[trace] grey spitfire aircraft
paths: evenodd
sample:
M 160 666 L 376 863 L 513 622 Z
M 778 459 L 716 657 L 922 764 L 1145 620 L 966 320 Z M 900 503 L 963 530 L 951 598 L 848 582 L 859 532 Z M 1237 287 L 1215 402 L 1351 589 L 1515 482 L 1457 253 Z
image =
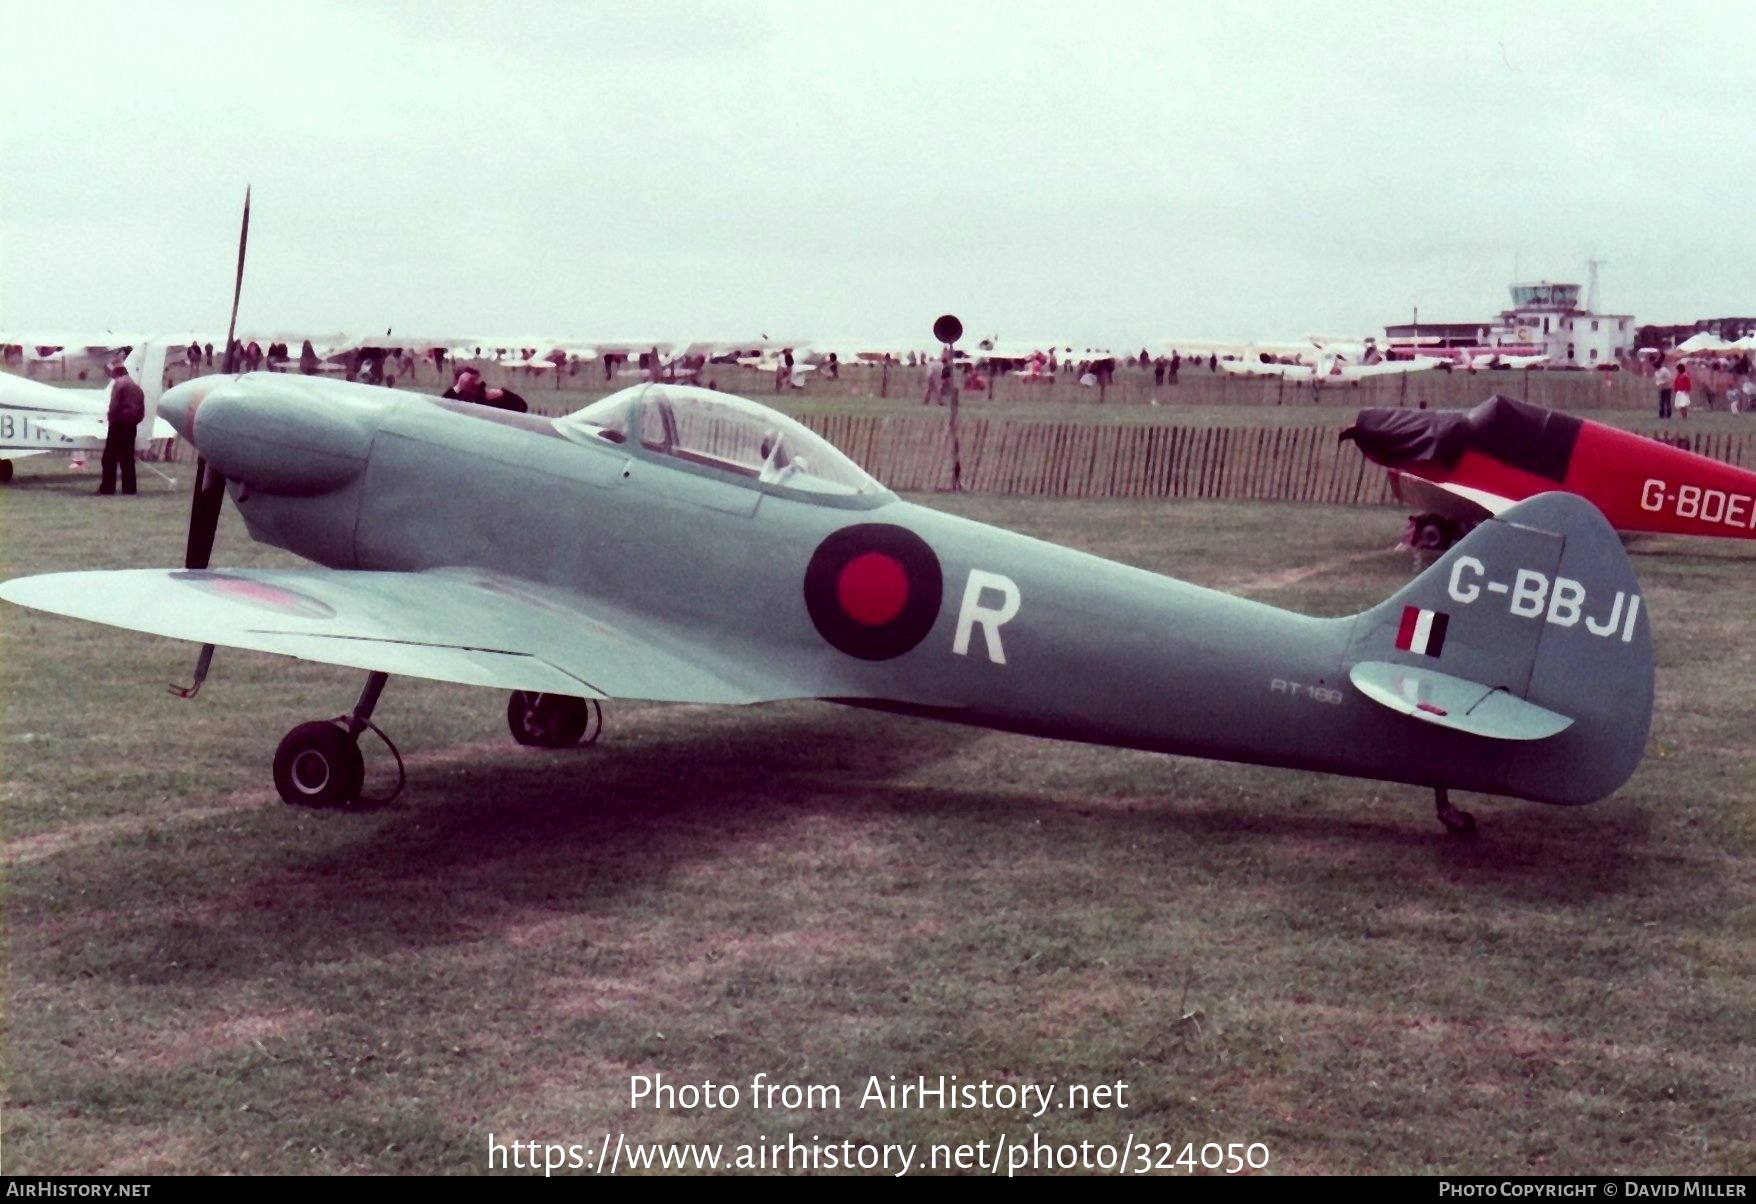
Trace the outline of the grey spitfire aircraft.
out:
M 361 737 L 389 674 L 509 689 L 509 724 L 520 743 L 574 745 L 600 722 L 599 699 L 737 704 L 816 698 L 1039 736 L 1392 781 L 1435 789 L 1441 821 L 1458 832 L 1474 825 L 1446 796 L 1456 788 L 1564 805 L 1592 802 L 1619 788 L 1641 759 L 1654 695 L 1650 632 L 1637 581 L 1615 535 L 1592 505 L 1565 494 L 1540 495 L 1489 520 L 1384 604 L 1349 618 L 1304 617 L 904 502 L 804 425 L 748 400 L 693 387 L 641 384 L 558 420 L 324 379 L 258 373 L 196 380 L 167 391 L 160 412 L 201 454 L 185 569 L 62 573 L 6 581 L 0 596 L 25 606 L 202 644 L 197 687 L 218 644 L 364 669 L 367 683 L 350 716 L 295 726 L 274 755 L 274 783 L 289 804 L 346 806 L 362 791 Z M 228 491 L 253 536 L 322 566 L 289 571 L 207 568 L 220 506 Z

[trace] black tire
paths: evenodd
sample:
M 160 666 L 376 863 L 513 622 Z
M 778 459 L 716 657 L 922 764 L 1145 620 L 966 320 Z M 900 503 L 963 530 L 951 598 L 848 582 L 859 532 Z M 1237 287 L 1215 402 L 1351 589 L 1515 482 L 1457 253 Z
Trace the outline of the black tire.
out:
M 308 722 L 295 727 L 283 738 L 275 754 L 273 772 L 276 787 L 282 799 L 290 805 L 323 808 L 346 806 L 357 799 L 363 784 L 363 757 L 353 737 L 335 722 Z
M 14 468 L 13 463 L 9 460 L 0 460 L 0 485 L 11 481 L 14 474 Z
M 1441 814 L 1440 818 L 1443 825 L 1450 834 L 1457 836 L 1471 836 L 1477 832 L 1477 821 L 1471 812 L 1455 810 L 1449 814 Z
M 571 696 L 514 690 L 510 697 L 507 710 L 508 726 L 515 741 L 522 745 L 554 749 L 570 747 L 578 743 L 594 725 L 601 728 L 601 711 L 594 702 Z
M 1414 520 L 1412 546 L 1417 551 L 1442 551 L 1450 547 L 1454 541 L 1449 525 L 1442 519 L 1431 516 L 1422 516 Z

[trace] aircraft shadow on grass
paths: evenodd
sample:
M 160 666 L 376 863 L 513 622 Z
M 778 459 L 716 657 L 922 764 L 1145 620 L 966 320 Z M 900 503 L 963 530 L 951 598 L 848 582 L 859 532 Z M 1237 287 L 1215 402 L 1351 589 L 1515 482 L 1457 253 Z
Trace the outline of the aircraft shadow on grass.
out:
M 1297 923 L 1316 922 L 1343 897 L 1360 907 L 1431 904 L 1438 911 L 1473 905 L 1499 912 L 1568 910 L 1627 895 L 1687 894 L 1704 888 L 1687 866 L 1641 852 L 1646 818 L 1634 808 L 1613 808 L 1588 823 L 1510 808 L 1494 815 L 1495 841 L 1435 843 L 1397 816 L 1298 812 L 1296 804 L 1241 811 L 1223 772 L 1190 776 L 1189 763 L 1139 757 L 1137 795 L 1123 805 L 1033 795 L 1028 789 L 982 790 L 894 782 L 969 751 L 977 730 L 878 718 L 856 712 L 816 714 L 750 711 L 722 729 L 695 730 L 543 764 L 477 765 L 413 805 L 362 815 L 308 849 L 285 837 L 280 815 L 265 823 L 211 817 L 189 826 L 184 842 L 143 848 L 122 874 L 92 875 L 82 904 L 92 939 L 64 941 L 41 968 L 73 977 L 94 972 L 119 981 L 175 983 L 272 977 L 291 964 L 378 957 L 473 941 L 541 914 L 618 920 L 639 910 L 691 905 L 687 888 L 667 884 L 735 872 L 752 847 L 784 842 L 812 817 L 834 816 L 873 840 L 887 869 L 955 915 L 1028 911 L 1042 892 L 1027 871 L 1014 892 L 1006 867 L 1011 851 L 1053 850 L 1052 864 L 1114 865 L 1123 884 L 1148 862 L 1163 906 L 1182 906 L 1177 882 L 1186 877 L 1223 891 L 1276 890 Z M 750 902 L 754 925 L 797 923 L 757 899 Z M 265 850 L 222 870 L 241 836 Z M 217 901 L 208 882 L 235 881 L 236 891 Z M 133 905 L 148 882 L 158 893 L 152 907 Z M 63 852 L 63 873 L 80 873 L 77 852 Z M 983 889 L 971 891 L 964 872 L 981 869 Z

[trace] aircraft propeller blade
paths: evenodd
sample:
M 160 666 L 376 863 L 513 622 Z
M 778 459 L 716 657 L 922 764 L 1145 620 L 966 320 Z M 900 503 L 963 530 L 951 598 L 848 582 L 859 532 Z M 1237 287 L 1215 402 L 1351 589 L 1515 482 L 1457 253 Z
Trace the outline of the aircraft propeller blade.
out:
M 240 236 L 234 288 L 234 297 L 227 334 L 224 371 L 229 375 L 238 370 L 235 334 L 245 263 L 249 221 L 251 188 L 247 185 Z
M 186 548 L 185 567 L 191 570 L 204 570 L 209 563 L 225 494 L 226 481 L 223 475 L 209 466 L 204 457 L 198 457 L 197 468 Z M 227 332 L 224 370 L 229 376 L 238 370 L 235 333 L 246 257 L 251 191 L 247 184 L 241 228 L 234 286 L 234 298 Z
M 186 549 L 185 568 L 191 570 L 202 570 L 207 568 L 210 559 L 225 494 L 226 481 L 223 475 L 213 468 L 203 458 L 198 460 Z

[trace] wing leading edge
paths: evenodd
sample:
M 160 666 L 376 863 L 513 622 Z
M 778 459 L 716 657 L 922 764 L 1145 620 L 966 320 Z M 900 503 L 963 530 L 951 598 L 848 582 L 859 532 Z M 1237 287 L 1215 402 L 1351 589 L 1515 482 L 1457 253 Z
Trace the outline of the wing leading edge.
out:
M 561 693 L 584 697 L 715 703 L 744 703 L 816 696 L 818 692 L 753 668 L 727 673 L 725 663 L 683 633 L 667 632 L 633 616 L 609 615 L 569 593 L 496 574 L 458 568 L 414 573 L 314 570 L 137 570 L 48 574 L 0 583 L 0 598 L 31 608 L 159 636 L 266 652 L 352 668 L 472 685 Z

